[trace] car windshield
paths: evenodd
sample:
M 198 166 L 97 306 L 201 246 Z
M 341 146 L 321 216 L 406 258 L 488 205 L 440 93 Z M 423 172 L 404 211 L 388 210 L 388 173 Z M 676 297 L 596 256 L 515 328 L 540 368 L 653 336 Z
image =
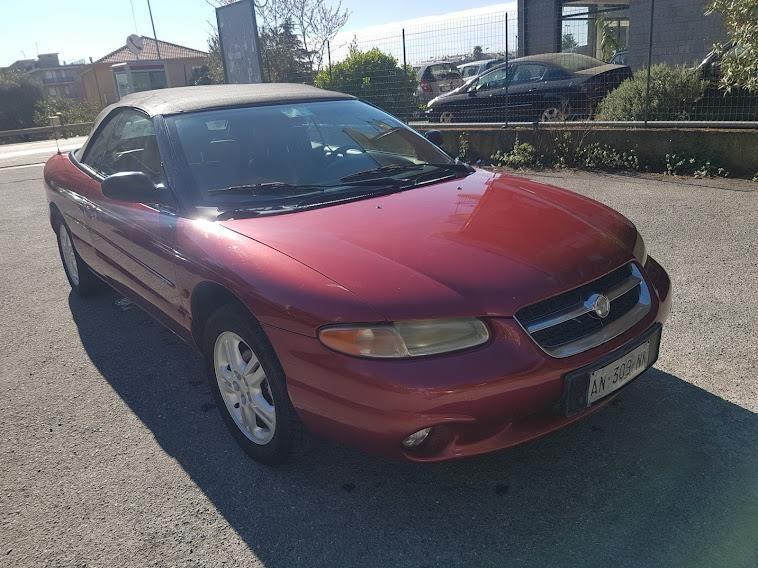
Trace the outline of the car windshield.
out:
M 454 172 L 456 163 L 439 148 L 395 118 L 372 106 L 356 100 L 340 100 L 296 103 L 221 109 L 168 116 L 167 123 L 171 134 L 178 142 L 197 205 L 223 208 L 289 205 L 305 195 L 320 191 L 325 202 L 339 199 L 341 193 L 368 191 L 371 186 L 392 186 L 395 182 L 413 177 L 435 178 L 434 172 Z

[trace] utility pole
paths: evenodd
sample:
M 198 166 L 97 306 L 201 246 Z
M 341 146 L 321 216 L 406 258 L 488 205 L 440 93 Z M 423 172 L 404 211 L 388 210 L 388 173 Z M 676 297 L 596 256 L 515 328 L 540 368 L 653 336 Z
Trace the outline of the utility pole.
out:
M 155 41 L 158 60 L 162 60 L 156 32 L 155 27 L 151 6 L 150 0 L 147 0 L 148 9 L 152 27 L 153 35 Z

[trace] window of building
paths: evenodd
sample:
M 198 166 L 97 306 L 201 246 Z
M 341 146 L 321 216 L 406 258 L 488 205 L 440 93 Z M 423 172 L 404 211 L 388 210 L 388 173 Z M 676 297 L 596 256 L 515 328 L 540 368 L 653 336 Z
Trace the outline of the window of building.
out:
M 629 2 L 621 2 L 590 0 L 564 0 L 562 4 L 561 25 L 561 51 L 587 55 L 606 61 L 623 59 L 628 48 L 629 26 Z

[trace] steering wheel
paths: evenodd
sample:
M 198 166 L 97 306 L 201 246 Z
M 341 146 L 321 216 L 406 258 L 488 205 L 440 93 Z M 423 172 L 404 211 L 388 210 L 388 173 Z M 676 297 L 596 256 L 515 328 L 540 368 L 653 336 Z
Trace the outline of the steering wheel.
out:
M 327 157 L 333 160 L 338 156 L 345 156 L 349 150 L 358 150 L 362 155 L 366 151 L 361 147 L 354 145 L 346 144 L 338 147 L 328 152 Z

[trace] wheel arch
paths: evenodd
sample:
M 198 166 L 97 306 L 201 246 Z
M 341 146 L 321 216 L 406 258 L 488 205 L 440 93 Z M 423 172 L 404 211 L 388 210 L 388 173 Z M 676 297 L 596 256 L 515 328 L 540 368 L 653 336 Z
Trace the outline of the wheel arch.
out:
M 257 323 L 255 317 L 245 303 L 228 288 L 218 283 L 210 281 L 205 281 L 196 285 L 192 292 L 190 301 L 191 317 L 191 332 L 193 340 L 198 347 L 202 346 L 204 329 L 209 317 L 216 311 L 226 305 L 236 305 L 243 309 Z

